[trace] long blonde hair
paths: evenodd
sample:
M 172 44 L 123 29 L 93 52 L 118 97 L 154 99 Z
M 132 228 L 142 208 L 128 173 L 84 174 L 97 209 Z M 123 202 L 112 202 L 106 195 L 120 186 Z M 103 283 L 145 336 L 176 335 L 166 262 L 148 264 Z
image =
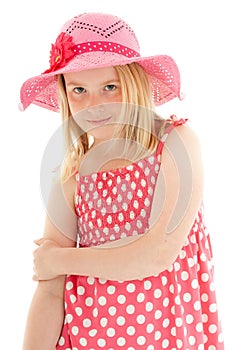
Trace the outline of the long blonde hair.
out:
M 156 118 L 161 119 L 155 114 L 152 96 L 151 86 L 147 74 L 139 64 L 135 63 L 122 66 L 115 66 L 120 81 L 122 96 L 122 102 L 124 113 L 121 113 L 122 117 L 122 125 L 119 136 L 127 140 L 134 141 L 141 146 L 142 152 L 138 152 L 134 156 L 133 160 L 140 159 L 145 154 L 145 150 L 152 152 L 155 150 L 158 142 L 158 135 L 155 134 L 154 123 Z M 58 88 L 60 100 L 60 108 L 64 129 L 65 145 L 67 152 L 62 167 L 61 179 L 65 182 L 78 171 L 79 161 L 90 148 L 90 143 L 87 135 L 77 124 L 72 116 L 67 99 L 64 78 L 61 74 L 58 78 Z M 128 117 L 127 123 L 124 118 L 126 113 Z

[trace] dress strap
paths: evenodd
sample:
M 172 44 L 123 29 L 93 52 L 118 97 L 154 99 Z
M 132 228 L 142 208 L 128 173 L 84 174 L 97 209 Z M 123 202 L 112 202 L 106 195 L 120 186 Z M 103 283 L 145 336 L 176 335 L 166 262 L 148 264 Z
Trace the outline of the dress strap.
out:
M 161 154 L 165 143 L 168 136 L 173 129 L 178 126 L 181 125 L 185 124 L 188 120 L 187 118 L 183 119 L 182 118 L 178 119 L 176 115 L 172 115 L 167 121 L 165 129 L 163 134 L 159 141 L 157 148 L 156 154 L 159 155 Z

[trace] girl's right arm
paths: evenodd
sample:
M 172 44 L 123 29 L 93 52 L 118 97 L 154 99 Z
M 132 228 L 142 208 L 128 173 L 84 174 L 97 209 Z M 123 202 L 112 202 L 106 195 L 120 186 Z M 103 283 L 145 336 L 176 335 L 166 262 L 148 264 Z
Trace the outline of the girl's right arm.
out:
M 39 282 L 35 292 L 30 306 L 25 331 L 23 346 L 23 350 L 55 350 L 56 345 L 60 335 L 64 319 L 64 288 L 66 276 L 59 276 L 51 280 Z M 47 206 L 47 212 L 44 231 L 44 238 L 53 240 L 63 247 L 74 247 L 76 244 L 77 224 L 73 200 L 75 185 L 75 180 L 72 178 L 62 186 L 57 182 L 54 184 L 51 192 L 49 202 Z

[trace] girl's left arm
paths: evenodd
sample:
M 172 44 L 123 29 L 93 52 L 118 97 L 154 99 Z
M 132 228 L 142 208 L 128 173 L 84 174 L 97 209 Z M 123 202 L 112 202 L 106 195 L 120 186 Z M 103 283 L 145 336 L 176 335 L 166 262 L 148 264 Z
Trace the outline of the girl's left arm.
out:
M 61 248 L 55 245 L 50 241 L 44 241 L 39 248 L 42 258 L 37 261 L 41 271 L 36 278 L 40 279 L 48 277 L 45 272 L 49 269 L 49 265 L 56 266 L 56 275 L 70 274 L 97 277 L 110 280 L 119 280 L 123 281 L 142 278 L 157 274 L 168 268 L 176 259 L 189 233 L 201 204 L 203 193 L 203 170 L 199 140 L 191 129 L 185 125 L 175 127 L 169 135 L 165 144 L 162 155 L 161 167 L 157 181 L 152 210 L 155 216 L 151 218 L 151 227 L 146 234 L 127 238 L 95 247 L 78 249 L 70 248 Z

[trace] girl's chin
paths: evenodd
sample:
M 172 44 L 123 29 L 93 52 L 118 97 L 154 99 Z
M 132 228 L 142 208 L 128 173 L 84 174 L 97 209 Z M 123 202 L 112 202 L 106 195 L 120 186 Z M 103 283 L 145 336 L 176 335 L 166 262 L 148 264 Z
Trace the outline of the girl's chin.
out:
M 95 140 L 94 143 L 103 141 L 111 139 L 114 137 L 114 133 L 115 129 L 113 125 L 102 125 L 104 126 L 100 126 L 87 131 L 87 134 Z

